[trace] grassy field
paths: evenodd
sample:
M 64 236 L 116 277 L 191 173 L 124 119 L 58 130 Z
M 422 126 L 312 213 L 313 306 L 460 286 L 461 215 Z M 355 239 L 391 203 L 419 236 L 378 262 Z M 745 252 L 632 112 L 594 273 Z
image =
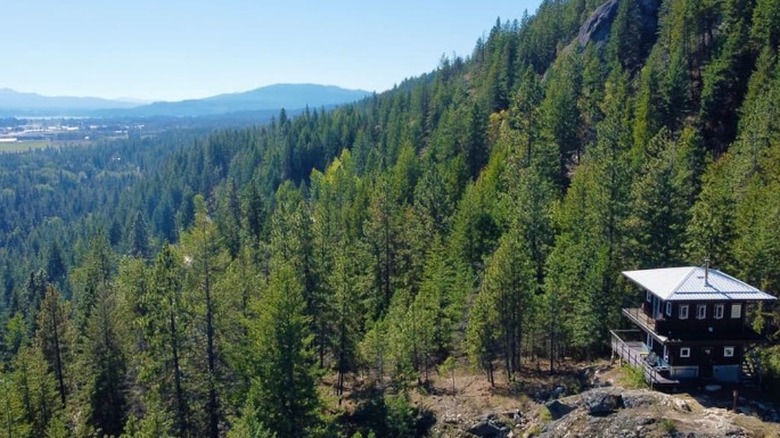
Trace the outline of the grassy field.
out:
M 40 149 L 45 148 L 53 144 L 47 140 L 35 140 L 33 141 L 25 141 L 10 143 L 0 143 L 0 153 L 11 152 L 23 152 L 35 149 Z

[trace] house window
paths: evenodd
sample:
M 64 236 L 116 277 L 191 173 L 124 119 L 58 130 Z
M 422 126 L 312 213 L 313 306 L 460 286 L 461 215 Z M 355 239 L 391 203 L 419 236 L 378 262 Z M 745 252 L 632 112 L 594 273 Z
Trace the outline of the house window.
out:
M 726 346 L 728 347 L 724 347 L 724 357 L 733 357 L 734 355 L 734 347 L 732 346 Z
M 648 292 L 647 290 L 646 295 L 646 300 L 649 304 L 652 300 L 652 295 L 649 290 Z
M 666 312 L 665 310 L 666 315 L 671 317 L 672 315 L 672 302 L 666 302 Z
M 680 357 L 683 358 L 689 358 L 690 356 L 690 348 L 688 347 L 684 347 L 680 348 Z
M 731 318 L 736 319 L 741 317 L 741 311 L 742 305 L 740 304 L 732 304 L 731 309 Z
M 714 318 L 717 319 L 722 319 L 724 315 L 724 305 L 722 304 L 716 304 L 714 308 Z
M 703 305 L 699 304 L 701 305 L 697 305 L 697 314 L 696 318 L 699 319 L 705 319 L 706 317 L 706 305 Z
M 679 319 L 687 319 L 688 317 L 688 313 L 689 307 L 686 303 L 686 305 L 680 305 L 679 308 Z

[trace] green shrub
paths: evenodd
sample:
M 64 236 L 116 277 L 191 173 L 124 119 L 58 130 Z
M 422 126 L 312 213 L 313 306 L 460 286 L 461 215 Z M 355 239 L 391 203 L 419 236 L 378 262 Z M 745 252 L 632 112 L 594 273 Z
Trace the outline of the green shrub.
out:
M 622 386 L 629 388 L 635 389 L 648 387 L 645 377 L 644 370 L 638 367 L 630 365 L 626 365 L 621 368 L 622 374 L 620 380 Z
M 780 346 L 774 346 L 764 349 L 762 349 L 760 353 L 760 359 L 765 378 L 764 382 L 768 390 L 767 393 L 771 394 L 775 402 L 780 402 Z
M 669 434 L 674 434 L 677 430 L 675 423 L 670 419 L 666 418 L 665 418 L 660 421 L 661 428 L 666 432 Z
M 546 423 L 552 421 L 553 418 L 551 413 L 549 409 L 545 406 L 541 406 L 539 412 L 540 419 L 541 421 Z

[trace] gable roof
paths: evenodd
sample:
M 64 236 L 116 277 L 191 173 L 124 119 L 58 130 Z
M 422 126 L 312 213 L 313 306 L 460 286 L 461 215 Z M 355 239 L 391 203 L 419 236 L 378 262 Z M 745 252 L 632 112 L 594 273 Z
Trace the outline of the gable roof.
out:
M 776 300 L 775 297 L 716 269 L 691 266 L 687 267 L 679 267 L 626 271 L 622 274 L 641 287 L 665 301 L 697 301 L 701 300 L 718 301 L 729 300 L 762 301 Z

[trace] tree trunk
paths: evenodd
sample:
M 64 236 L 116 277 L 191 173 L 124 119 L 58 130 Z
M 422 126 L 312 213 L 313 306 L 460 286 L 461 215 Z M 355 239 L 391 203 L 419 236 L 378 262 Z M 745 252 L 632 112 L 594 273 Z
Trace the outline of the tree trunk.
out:
M 59 336 L 57 312 L 57 308 L 56 306 L 51 314 L 55 349 L 55 372 L 58 382 L 58 389 L 60 394 L 61 402 L 64 408 L 66 402 L 66 396 L 63 370 L 61 354 L 61 349 Z
M 218 403 L 215 385 L 216 373 L 216 356 L 214 344 L 215 332 L 213 321 L 213 302 L 211 294 L 209 255 L 206 246 L 207 242 L 203 242 L 204 246 L 204 250 L 203 254 L 204 272 L 203 288 L 206 302 L 206 320 L 207 360 L 208 374 L 207 378 L 209 395 L 208 396 L 207 410 L 208 418 L 208 435 L 213 438 L 218 438 L 219 433 L 218 426 Z
M 169 315 L 169 321 L 171 336 L 171 344 L 174 366 L 174 376 L 176 403 L 176 407 L 177 423 L 176 427 L 181 435 L 185 435 L 188 428 L 186 414 L 187 411 L 181 381 L 181 373 L 177 330 L 175 322 L 175 315 L 172 309 Z M 171 310 L 173 307 L 171 304 Z

